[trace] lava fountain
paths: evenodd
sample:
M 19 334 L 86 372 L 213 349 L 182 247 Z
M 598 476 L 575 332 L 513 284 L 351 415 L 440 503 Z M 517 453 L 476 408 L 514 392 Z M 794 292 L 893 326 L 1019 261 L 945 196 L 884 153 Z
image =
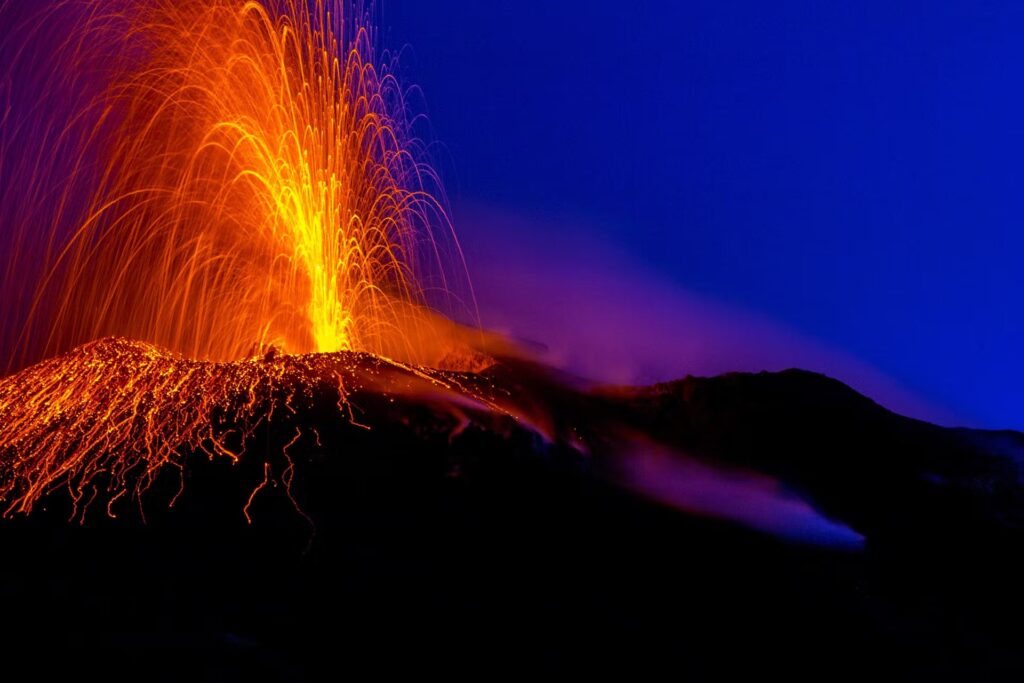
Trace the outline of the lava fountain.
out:
M 42 86 L 29 95 L 40 100 L 21 121 L 5 120 L 4 156 L 17 146 L 33 150 L 2 162 L 6 210 L 4 221 L 9 265 L 2 279 L 4 300 L 19 299 L 22 309 L 7 313 L 7 345 L 13 366 L 21 366 L 102 337 L 117 336 L 146 341 L 196 359 L 235 360 L 272 345 L 290 353 L 356 350 L 423 363 L 433 333 L 429 306 L 471 300 L 438 178 L 424 158 L 406 96 L 387 58 L 377 59 L 369 9 L 348 0 L 147 0 L 140 2 L 69 0 L 17 20 L 15 8 L 7 8 L 11 73 L 4 80 L 18 86 L 21 70 L 40 50 L 19 51 L 16 45 L 48 40 Z
M 109 501 L 139 497 L 166 468 L 181 472 L 190 453 L 240 460 L 255 429 L 327 386 L 344 419 L 349 385 L 384 369 L 446 391 L 449 381 L 419 368 L 457 356 L 460 329 L 437 311 L 473 318 L 472 295 L 438 176 L 427 163 L 416 117 L 388 56 L 376 54 L 370 6 L 354 0 L 65 0 L 44 5 L 0 1 L 0 222 L 0 304 L 5 322 L 0 339 L 10 373 L 0 384 L 0 514 L 27 513 L 53 490 L 67 489 L 79 516 L 98 495 Z M 289 487 L 294 468 L 286 449 L 265 461 L 254 495 L 273 479 Z M 285 443 L 312 437 L 313 427 Z

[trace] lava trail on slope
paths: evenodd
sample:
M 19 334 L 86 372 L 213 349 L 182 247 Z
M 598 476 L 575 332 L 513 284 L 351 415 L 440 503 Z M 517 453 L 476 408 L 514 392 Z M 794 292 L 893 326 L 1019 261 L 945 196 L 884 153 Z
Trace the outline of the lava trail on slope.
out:
M 109 671 L 159 665 L 168 679 L 199 672 L 224 678 L 310 679 L 372 667 L 381 671 L 428 668 L 481 673 L 504 663 L 528 671 L 672 670 L 700 677 L 783 669 L 809 675 L 836 666 L 953 678 L 972 672 L 1017 673 L 1017 631 L 997 628 L 1024 605 L 1017 583 L 1024 502 L 1019 481 L 1021 434 L 947 429 L 897 416 L 831 379 L 799 371 L 692 378 L 645 388 L 587 387 L 522 358 L 477 359 L 477 372 L 428 369 L 352 352 L 290 356 L 270 350 L 237 363 L 199 363 L 139 342 L 107 338 L 0 380 L 0 467 L 5 515 L 0 535 L 8 559 L 0 568 L 9 652 L 46 638 L 75 654 L 75 665 Z

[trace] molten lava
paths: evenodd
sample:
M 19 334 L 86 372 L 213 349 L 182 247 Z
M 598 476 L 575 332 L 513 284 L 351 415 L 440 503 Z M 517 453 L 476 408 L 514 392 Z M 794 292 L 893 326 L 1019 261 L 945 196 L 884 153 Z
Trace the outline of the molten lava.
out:
M 121 498 L 141 506 L 143 494 L 167 471 L 177 473 L 183 489 L 188 458 L 197 455 L 239 462 L 259 430 L 281 419 L 291 432 L 279 449 L 267 449 L 262 464 L 263 478 L 250 493 L 249 502 L 270 483 L 282 485 L 289 496 L 296 466 L 288 450 L 300 442 L 308 452 L 321 446 L 318 428 L 360 424 L 350 395 L 369 392 L 376 397 L 401 397 L 450 415 L 453 425 L 464 420 L 465 409 L 501 416 L 510 414 L 490 399 L 491 387 L 470 375 L 423 369 L 363 353 L 349 352 L 297 355 L 271 352 L 245 360 L 220 363 L 192 360 L 142 342 L 110 338 L 84 345 L 64 355 L 46 360 L 0 381 L 0 516 L 29 512 L 49 494 L 64 488 L 72 500 L 72 517 L 82 521 L 96 498 L 111 516 Z
M 457 296 L 472 301 L 436 174 L 425 163 L 406 96 L 387 59 L 377 59 L 368 11 L 352 0 L 142 0 L 65 0 L 9 28 L 7 40 L 31 45 L 46 38 L 49 69 L 33 117 L 4 122 L 32 152 L 0 162 L 8 202 L 20 205 L 3 216 L 9 260 L 2 282 L 4 299 L 29 298 L 22 315 L 8 315 L 12 366 L 20 367 L 102 337 L 119 336 L 146 341 L 198 359 L 238 360 L 256 349 L 277 346 L 289 354 L 354 350 L 427 363 L 434 329 L 430 306 L 446 306 Z M 16 54 L 8 78 L 17 86 L 25 60 L 37 57 L 27 49 Z M 63 113 L 58 103 L 63 97 L 73 100 L 73 111 Z
M 353 420 L 346 388 L 386 368 L 427 382 L 428 394 L 447 381 L 410 364 L 447 365 L 471 357 L 459 340 L 463 330 L 436 311 L 473 318 L 472 295 L 437 174 L 426 163 L 413 109 L 388 57 L 376 53 L 370 10 L 359 0 L 60 0 L 47 4 L 0 2 L 0 307 L 5 321 L 0 342 L 11 375 L 0 381 L 0 514 L 27 513 L 54 489 L 66 488 L 80 517 L 98 495 L 110 505 L 127 494 L 136 501 L 167 468 L 182 471 L 190 453 L 240 459 L 254 430 L 315 394 L 338 406 L 330 420 Z M 265 461 L 260 489 L 276 481 L 289 490 L 294 471 L 287 449 L 301 439 L 319 440 L 311 425 L 283 445 L 284 464 Z

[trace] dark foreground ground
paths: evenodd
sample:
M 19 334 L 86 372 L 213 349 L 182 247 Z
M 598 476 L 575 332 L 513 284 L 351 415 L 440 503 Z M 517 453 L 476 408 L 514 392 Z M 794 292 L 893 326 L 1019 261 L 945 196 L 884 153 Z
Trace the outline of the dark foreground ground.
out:
M 576 429 L 595 446 L 585 454 L 509 420 L 472 419 L 460 432 L 429 404 L 368 394 L 351 397 L 366 428 L 340 421 L 327 409 L 289 418 L 318 424 L 324 446 L 291 451 L 296 463 L 295 496 L 312 527 L 277 486 L 254 500 L 249 525 L 241 511 L 260 474 L 253 466 L 194 456 L 184 494 L 171 511 L 155 490 L 145 515 L 91 516 L 84 525 L 67 523 L 68 510 L 59 494 L 33 516 L 0 521 L 0 650 L 13 671 L 24 661 L 38 680 L 67 671 L 130 680 L 327 680 L 362 674 L 471 675 L 485 680 L 500 674 L 653 675 L 680 680 L 765 678 L 832 680 L 856 675 L 912 680 L 1018 680 L 1024 671 L 1021 637 L 1024 508 L 1018 473 L 1024 442 L 1020 434 L 946 430 L 895 416 L 834 381 L 801 371 L 687 380 L 643 390 L 576 393 L 531 368 L 490 369 L 494 385 L 531 398 L 568 433 Z M 613 443 L 626 431 L 717 465 L 767 474 L 864 538 L 862 548 L 798 542 L 656 503 L 624 487 Z M 272 453 L 295 429 L 286 419 L 261 432 L 263 448 Z M 601 427 L 612 420 L 617 437 L 602 436 Z

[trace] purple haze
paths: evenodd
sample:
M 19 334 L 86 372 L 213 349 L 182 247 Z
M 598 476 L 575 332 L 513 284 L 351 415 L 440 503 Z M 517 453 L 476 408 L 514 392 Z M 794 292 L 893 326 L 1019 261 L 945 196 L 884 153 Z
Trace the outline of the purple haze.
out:
M 657 276 L 615 248 L 591 239 L 602 231 L 589 229 L 580 219 L 539 218 L 474 205 L 456 211 L 457 224 L 473 280 L 483 326 L 538 346 L 544 360 L 585 378 L 604 383 L 643 384 L 680 378 L 686 375 L 712 375 L 733 371 L 775 371 L 796 367 L 833 376 L 897 413 L 942 424 L 957 423 L 959 416 L 920 398 L 866 363 L 820 343 L 767 318 L 704 298 Z

